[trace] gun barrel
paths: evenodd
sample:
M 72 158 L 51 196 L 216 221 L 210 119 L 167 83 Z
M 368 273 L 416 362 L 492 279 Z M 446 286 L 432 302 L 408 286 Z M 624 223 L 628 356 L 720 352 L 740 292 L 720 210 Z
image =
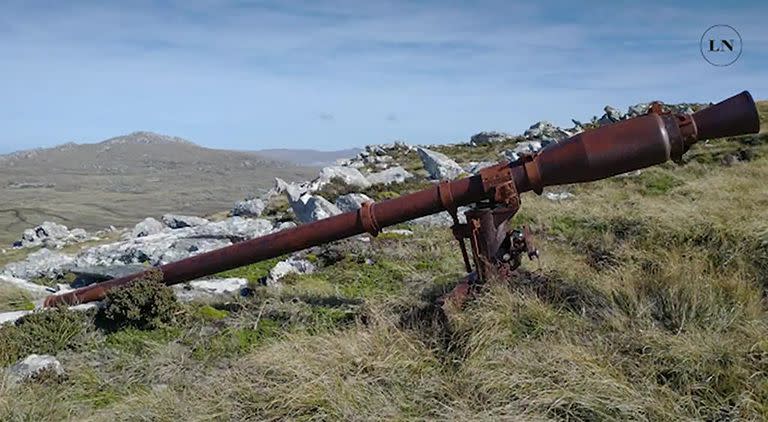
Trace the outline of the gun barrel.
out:
M 544 149 L 534 156 L 526 156 L 513 163 L 503 162 L 484 170 L 478 175 L 442 184 L 397 198 L 363 206 L 360 211 L 350 212 L 197 255 L 158 267 L 166 284 L 177 284 L 308 248 L 368 232 L 375 234 L 382 228 L 443 211 L 450 207 L 464 206 L 484 200 L 494 200 L 495 187 L 502 182 L 512 182 L 518 194 L 530 190 L 540 193 L 545 186 L 592 181 L 677 159 L 698 139 L 756 133 L 759 129 L 759 120 L 754 101 L 748 92 L 744 92 L 692 115 L 649 114 L 582 133 Z M 84 303 L 104 298 L 108 290 L 128 284 L 146 273 L 137 273 L 46 298 L 45 306 Z

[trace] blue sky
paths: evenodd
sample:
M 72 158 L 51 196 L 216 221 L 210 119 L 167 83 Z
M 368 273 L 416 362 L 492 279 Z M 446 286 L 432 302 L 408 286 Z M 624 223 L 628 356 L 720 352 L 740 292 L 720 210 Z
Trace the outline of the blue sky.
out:
M 287 148 L 337 149 L 402 139 L 414 143 L 459 142 L 482 130 L 521 131 L 542 118 L 567 126 L 571 117 L 586 120 L 609 104 L 625 109 L 629 104 L 656 99 L 667 101 L 716 101 L 748 88 L 756 98 L 768 99 L 768 1 L 741 2 L 669 1 L 596 2 L 548 1 L 524 3 L 509 1 L 232 1 L 90 1 L 45 2 L 4 0 L 0 6 L 0 152 L 74 142 L 94 142 L 140 129 L 184 137 L 205 146 L 238 149 Z M 737 27 L 745 42 L 741 58 L 730 67 L 718 68 L 704 62 L 697 46 L 705 28 L 722 22 Z

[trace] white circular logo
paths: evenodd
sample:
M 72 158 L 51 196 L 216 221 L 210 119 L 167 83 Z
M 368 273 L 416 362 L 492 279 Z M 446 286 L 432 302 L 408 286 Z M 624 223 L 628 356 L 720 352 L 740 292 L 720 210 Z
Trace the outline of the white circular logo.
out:
M 703 34 L 700 40 L 700 51 L 705 60 L 712 65 L 721 67 L 730 65 L 737 61 L 742 52 L 742 39 L 739 33 L 732 26 L 720 24 L 709 27 Z

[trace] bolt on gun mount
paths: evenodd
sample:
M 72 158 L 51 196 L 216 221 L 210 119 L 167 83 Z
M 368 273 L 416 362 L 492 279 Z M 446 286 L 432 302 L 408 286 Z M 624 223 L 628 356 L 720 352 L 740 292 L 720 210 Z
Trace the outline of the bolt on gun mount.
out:
M 519 265 L 522 252 L 535 257 L 536 252 L 526 231 L 506 231 L 507 222 L 520 207 L 520 193 L 531 191 L 541 194 L 545 186 L 589 182 L 663 163 L 671 159 L 679 162 L 686 151 L 699 140 L 759 132 L 759 119 L 755 104 L 750 94 L 746 91 L 692 114 L 663 114 L 656 106 L 647 114 L 581 133 L 513 162 L 503 162 L 483 170 L 477 175 L 449 182 L 445 181 L 430 188 L 378 203 L 364 203 L 360 209 L 239 243 L 157 267 L 168 285 L 176 284 L 368 232 L 374 237 L 385 227 L 447 210 L 454 219 L 453 233 L 461 245 L 468 277 L 454 289 L 452 296 L 462 301 L 474 283 L 482 283 L 490 272 L 513 270 Z M 146 273 L 142 272 L 46 297 L 45 306 L 83 303 L 103 299 L 109 290 L 127 285 Z M 472 204 L 476 207 L 466 212 L 467 224 L 459 224 L 456 214 L 458 207 Z M 465 249 L 465 238 L 470 240 L 471 260 Z

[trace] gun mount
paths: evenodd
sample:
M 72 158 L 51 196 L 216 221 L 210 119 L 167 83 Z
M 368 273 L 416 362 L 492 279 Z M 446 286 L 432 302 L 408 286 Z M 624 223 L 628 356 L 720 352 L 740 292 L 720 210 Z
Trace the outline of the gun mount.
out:
M 755 104 L 750 94 L 745 91 L 693 114 L 662 113 L 659 107 L 652 107 L 648 114 L 587 131 L 547 147 L 535 154 L 525 155 L 515 162 L 503 162 L 483 170 L 477 175 L 453 181 L 444 181 L 430 188 L 378 203 L 364 203 L 360 209 L 254 239 L 157 267 L 161 271 L 165 284 L 177 284 L 364 233 L 377 236 L 382 228 L 447 210 L 454 220 L 453 232 L 460 245 L 468 275 L 449 296 L 461 303 L 474 286 L 483 283 L 491 272 L 505 273 L 518 268 L 523 253 L 535 258 L 537 253 L 527 229 L 507 231 L 507 223 L 520 207 L 520 194 L 529 191 L 541 194 L 544 187 L 565 184 L 589 182 L 663 163 L 671 159 L 679 163 L 684 153 L 698 140 L 759 132 L 759 118 Z M 46 298 L 44 306 L 73 305 L 102 299 L 110 289 L 126 285 L 146 273 L 137 273 Z M 458 206 L 474 205 L 472 210 L 466 212 L 467 222 L 461 225 L 457 217 Z M 471 258 L 466 249 L 465 239 L 469 240 Z

